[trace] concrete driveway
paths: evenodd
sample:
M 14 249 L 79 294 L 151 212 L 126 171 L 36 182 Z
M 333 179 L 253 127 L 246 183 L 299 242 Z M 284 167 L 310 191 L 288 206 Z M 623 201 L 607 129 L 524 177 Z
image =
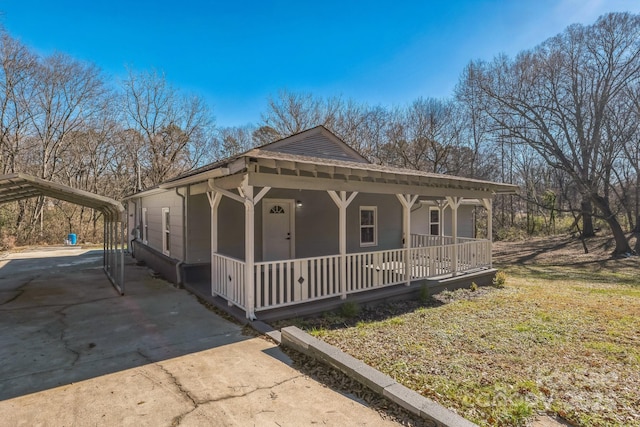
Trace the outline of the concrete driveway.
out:
M 0 412 L 3 425 L 191 425 L 242 426 L 359 425 L 376 426 L 395 425 L 352 397 L 335 392 L 293 369 L 287 356 L 276 346 L 268 341 L 243 335 L 240 326 L 224 320 L 204 307 L 191 295 L 149 275 L 146 268 L 137 266 L 129 259 L 126 274 L 126 296 L 119 297 L 101 270 L 102 251 L 68 247 L 10 254 L 0 260 Z

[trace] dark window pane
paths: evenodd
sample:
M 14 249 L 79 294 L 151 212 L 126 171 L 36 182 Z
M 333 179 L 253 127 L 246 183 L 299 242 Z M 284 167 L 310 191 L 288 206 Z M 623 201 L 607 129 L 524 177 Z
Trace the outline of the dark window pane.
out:
M 439 235 L 439 225 L 437 224 L 431 224 L 430 229 L 430 234 L 433 235 Z
M 434 223 L 438 223 L 439 221 L 439 211 L 437 210 L 431 210 L 430 213 L 431 222 Z
M 375 242 L 374 229 L 373 227 L 366 227 L 361 229 L 361 243 L 373 243 Z
M 374 211 L 372 210 L 361 210 L 361 225 L 374 225 Z

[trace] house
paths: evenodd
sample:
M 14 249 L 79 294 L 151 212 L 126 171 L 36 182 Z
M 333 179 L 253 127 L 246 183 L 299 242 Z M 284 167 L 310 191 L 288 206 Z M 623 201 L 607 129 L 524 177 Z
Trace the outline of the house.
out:
M 383 289 L 393 289 L 394 293 L 413 291 L 424 284 L 432 286 L 488 281 L 494 273 L 491 260 L 491 240 L 474 238 L 474 213 L 478 205 L 489 212 L 486 236 L 491 236 L 491 209 L 493 195 L 515 193 L 516 186 L 372 164 L 325 128 L 320 126 L 204 167 L 165 182 L 157 187 L 126 197 L 130 229 L 137 229 L 133 243 L 135 256 L 173 282 L 188 285 L 197 270 L 206 269 L 211 294 L 244 311 L 248 319 L 265 316 L 270 312 L 328 300 L 338 303 L 346 298 Z

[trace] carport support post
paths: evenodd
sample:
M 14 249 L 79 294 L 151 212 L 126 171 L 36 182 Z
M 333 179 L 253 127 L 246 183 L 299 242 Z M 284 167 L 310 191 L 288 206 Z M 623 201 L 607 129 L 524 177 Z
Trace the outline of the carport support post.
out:
M 404 259 L 404 271 L 406 283 L 406 286 L 410 286 L 411 282 L 412 265 L 410 257 L 411 253 L 411 230 L 410 226 L 411 218 L 411 209 L 418 197 L 417 195 L 403 194 L 396 194 L 396 196 L 400 202 L 403 208 L 403 247 L 405 248 Z
M 462 201 L 462 197 L 448 197 L 446 198 L 452 211 L 452 235 L 453 243 L 452 266 L 452 275 L 456 276 L 458 272 L 458 251 L 457 228 L 458 224 L 457 213 L 458 208 Z
M 327 192 L 339 209 L 339 241 L 340 263 L 340 287 L 341 299 L 346 299 L 347 293 L 346 254 L 346 212 L 347 208 L 352 201 L 357 196 L 358 192 L 352 192 L 348 199 L 345 191 L 341 191 L 339 196 L 335 191 L 329 190 Z
M 111 241 L 112 237 L 111 232 L 111 223 L 105 215 L 105 219 L 106 233 L 105 232 L 106 248 L 105 252 L 106 260 L 106 270 L 109 275 L 111 275 Z
M 125 252 L 124 247 L 126 240 L 126 223 L 123 221 L 121 224 L 121 240 L 120 263 L 120 281 L 119 286 L 121 295 L 124 295 L 125 290 L 124 279 L 124 273 L 125 269 L 124 260 L 124 254 Z
M 117 233 L 117 228 L 115 223 L 111 219 L 110 224 L 111 235 L 110 246 L 110 252 L 111 274 L 115 281 L 117 270 L 116 272 L 117 266 L 115 260 L 115 245 L 117 241 L 116 239 Z
M 106 254 L 107 234 L 107 225 L 106 220 L 104 214 L 103 215 L 103 265 L 103 269 L 106 273 L 107 260 L 106 262 Z

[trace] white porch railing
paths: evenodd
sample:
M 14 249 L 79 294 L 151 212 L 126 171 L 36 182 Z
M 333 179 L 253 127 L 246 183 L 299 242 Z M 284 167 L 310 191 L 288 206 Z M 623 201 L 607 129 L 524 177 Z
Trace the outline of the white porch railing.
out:
M 439 246 L 417 247 L 411 249 L 412 269 L 412 279 L 415 280 L 431 277 L 435 277 L 447 275 L 453 273 L 453 249 L 454 245 L 447 245 L 445 246 Z
M 214 252 L 212 259 L 212 294 L 224 297 L 229 302 L 243 309 L 246 307 L 245 291 L 245 262 L 234 258 L 225 256 Z
M 338 296 L 344 292 L 349 294 L 408 282 L 406 275 L 408 270 L 411 281 L 439 277 L 490 267 L 491 263 L 491 241 L 459 238 L 456 246 L 450 236 L 432 236 L 412 235 L 412 244 L 418 243 L 409 250 L 402 249 L 346 254 L 345 259 L 346 282 L 343 289 L 341 281 L 341 255 L 275 261 L 259 262 L 254 263 L 254 291 L 255 311 L 259 311 Z M 215 253 L 212 258 L 212 294 L 221 296 L 244 310 L 246 305 L 245 292 L 245 262 Z M 457 246 L 457 268 L 454 270 L 454 250 Z M 450 243 L 436 245 L 436 240 Z M 405 263 L 408 254 L 408 269 Z
M 413 248 L 418 247 L 423 247 L 440 246 L 449 245 L 454 243 L 453 237 L 449 236 L 431 235 L 415 234 L 411 234 L 411 245 Z
M 347 274 L 346 293 L 352 293 L 406 282 L 406 277 L 404 260 L 406 252 L 406 249 L 396 249 L 392 250 L 349 254 L 346 255 L 346 268 Z
M 458 272 L 463 272 L 491 266 L 491 242 L 488 240 L 481 240 L 465 239 L 463 242 L 458 244 Z
M 335 255 L 328 256 L 255 263 L 255 311 L 278 307 L 340 295 L 340 255 Z

